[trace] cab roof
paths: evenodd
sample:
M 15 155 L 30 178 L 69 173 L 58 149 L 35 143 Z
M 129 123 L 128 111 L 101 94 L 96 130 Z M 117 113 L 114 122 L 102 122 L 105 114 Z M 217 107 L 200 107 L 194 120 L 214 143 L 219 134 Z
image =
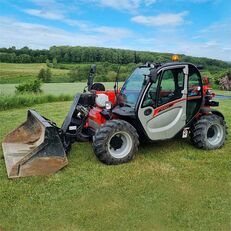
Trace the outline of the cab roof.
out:
M 191 65 L 197 68 L 198 70 L 197 66 L 196 66 L 193 64 L 189 62 L 174 62 L 170 61 L 172 62 L 160 63 L 156 63 L 148 62 L 145 64 L 140 66 L 139 68 L 145 67 L 156 68 L 157 70 L 162 68 L 165 67 L 175 66 L 180 65 L 178 66 L 183 65 Z

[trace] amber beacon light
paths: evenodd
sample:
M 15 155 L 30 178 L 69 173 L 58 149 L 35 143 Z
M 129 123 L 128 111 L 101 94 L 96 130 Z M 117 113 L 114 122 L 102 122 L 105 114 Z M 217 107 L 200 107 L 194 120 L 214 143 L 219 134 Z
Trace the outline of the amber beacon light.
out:
M 172 58 L 171 58 L 173 62 L 178 62 L 180 59 L 178 55 L 172 55 Z

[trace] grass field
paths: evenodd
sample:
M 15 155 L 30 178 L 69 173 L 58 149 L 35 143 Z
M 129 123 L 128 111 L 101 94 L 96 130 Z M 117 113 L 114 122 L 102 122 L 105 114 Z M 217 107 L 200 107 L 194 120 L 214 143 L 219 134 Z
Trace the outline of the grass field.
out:
M 56 95 L 65 94 L 73 95 L 77 93 L 78 92 L 82 92 L 84 88 L 86 85 L 86 83 L 79 82 L 77 83 L 46 83 L 42 85 L 42 87 L 43 93 L 48 94 Z M 6 95 L 11 95 L 15 93 L 15 86 L 18 84 L 0 84 L 0 96 L 1 94 Z M 104 82 L 105 88 L 109 90 L 113 89 L 114 83 L 115 82 Z M 229 91 L 214 90 L 217 94 L 226 95 L 230 95 L 231 97 L 231 91 Z M 122 86 L 123 83 L 121 82 L 120 81 L 119 86 Z
M 57 95 L 63 94 L 74 95 L 79 92 L 83 92 L 84 87 L 88 84 L 85 83 L 80 82 L 76 83 L 46 83 L 42 85 L 42 89 L 44 94 L 48 94 Z M 15 86 L 18 84 L 0 84 L 0 94 L 7 95 L 11 95 L 15 93 Z M 104 82 L 105 88 L 109 90 L 112 90 L 114 85 L 114 82 Z M 120 83 L 120 87 L 122 84 L 123 83 Z
M 215 90 L 216 94 L 222 95 L 231 96 L 231 91 Z
M 228 139 L 226 145 L 221 149 L 213 151 L 204 151 L 194 148 L 187 140 L 175 139 L 175 140 L 142 145 L 135 159 L 130 163 L 118 166 L 106 166 L 99 162 L 94 155 L 90 143 L 78 143 L 74 144 L 69 156 L 69 165 L 61 171 L 56 174 L 44 177 L 35 177 L 13 180 L 8 180 L 3 158 L 0 158 L 0 177 L 1 181 L 0 194 L 0 227 L 4 230 L 84 230 L 167 230 L 171 231 L 180 230 L 210 231 L 231 230 L 231 187 L 230 180 L 231 175 L 230 160 L 231 140 Z M 11 130 L 20 124 L 26 117 L 26 108 L 0 112 L 1 121 L 0 125 L 1 139 Z M 60 125 L 69 109 L 71 102 L 60 102 L 33 106 L 43 115 L 55 121 Z M 231 127 L 231 100 L 222 100 L 220 109 L 225 115 L 229 127 Z M 0 150 L 0 157 L 4 156 Z
M 28 80 L 35 79 L 39 72 L 41 68 L 47 68 L 46 64 L 41 63 L 31 64 L 22 64 L 4 63 L 0 63 L 0 84 L 11 83 L 17 83 L 24 82 Z M 52 76 L 52 81 L 57 82 L 67 82 L 68 74 L 69 70 L 55 69 L 51 68 Z
M 85 87 L 87 83 L 61 83 L 63 84 L 57 83 L 50 83 L 48 84 L 43 84 L 42 89 L 42 93 L 36 94 L 15 94 L 15 84 L 0 84 L 0 111 L 8 109 L 16 108 L 20 108 L 25 106 L 30 107 L 36 104 L 46 103 L 50 102 L 54 102 L 72 100 L 74 95 L 77 93 L 81 93 Z M 113 89 L 114 83 L 110 82 L 106 82 L 107 83 L 104 83 L 106 89 L 111 90 Z

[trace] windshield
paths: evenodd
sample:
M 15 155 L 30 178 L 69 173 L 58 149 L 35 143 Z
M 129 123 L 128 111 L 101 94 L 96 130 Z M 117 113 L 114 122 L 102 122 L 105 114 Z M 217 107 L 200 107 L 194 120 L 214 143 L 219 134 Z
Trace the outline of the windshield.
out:
M 150 71 L 151 70 L 147 67 L 143 67 L 141 68 L 137 68 L 125 82 L 120 92 L 122 103 L 128 106 L 134 107 L 137 101 L 137 99 L 143 86 L 145 82 L 145 75 L 149 75 Z

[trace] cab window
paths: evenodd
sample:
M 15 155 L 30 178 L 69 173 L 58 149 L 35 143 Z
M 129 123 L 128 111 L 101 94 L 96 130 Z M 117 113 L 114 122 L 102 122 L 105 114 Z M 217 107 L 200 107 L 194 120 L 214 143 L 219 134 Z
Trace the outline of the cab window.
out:
M 156 103 L 156 97 L 157 91 L 158 81 L 155 82 L 157 83 L 152 83 L 149 89 L 146 94 L 143 102 L 142 107 L 150 106 L 155 107 Z M 159 76 L 161 75 L 159 75 L 157 79 L 159 79 Z
M 202 84 L 201 77 L 199 72 L 194 66 L 190 65 L 189 66 L 188 85 L 188 96 L 186 114 L 186 121 L 189 122 L 196 114 L 199 110 L 201 106 L 202 100 Z
M 181 98 L 183 94 L 182 91 L 184 88 L 184 77 L 183 68 L 174 68 L 176 69 L 165 70 L 162 75 L 159 91 L 158 104 L 156 105 L 160 106 L 162 105 Z
M 202 86 L 201 79 L 200 75 L 198 71 L 194 66 L 190 66 L 189 70 L 188 85 L 188 97 L 196 96 L 200 96 L 202 93 L 201 84 Z

